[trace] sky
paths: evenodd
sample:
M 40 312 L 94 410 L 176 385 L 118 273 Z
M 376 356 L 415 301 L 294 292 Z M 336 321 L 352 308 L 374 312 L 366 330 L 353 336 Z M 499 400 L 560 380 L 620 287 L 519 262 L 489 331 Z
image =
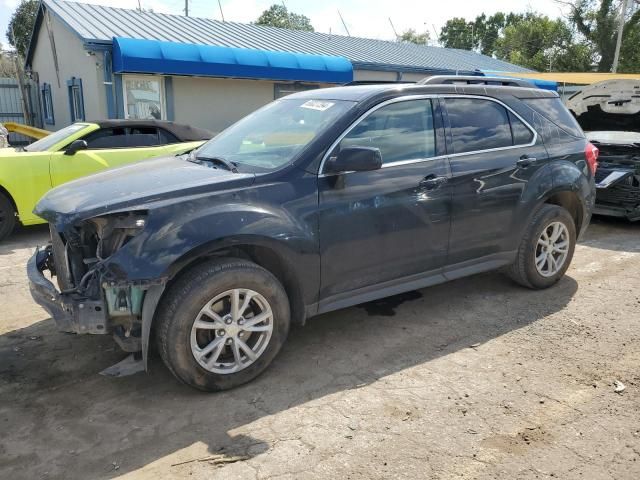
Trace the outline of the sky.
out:
M 388 18 L 390 17 L 398 33 L 410 28 L 420 32 L 428 30 L 432 39 L 436 38 L 436 34 L 448 19 L 454 17 L 463 17 L 470 21 L 483 12 L 488 15 L 501 11 L 525 12 L 534 11 L 553 17 L 562 16 L 561 6 L 556 0 L 511 0 L 507 2 L 503 0 L 460 0 L 456 1 L 410 0 L 321 0 L 317 1 L 291 0 L 283 0 L 289 11 L 303 14 L 310 18 L 316 31 L 338 34 L 347 34 L 338 14 L 339 9 L 351 36 L 393 40 L 394 34 Z M 253 21 L 266 9 L 279 0 L 221 0 L 225 20 L 247 23 Z M 221 20 L 220 12 L 217 0 L 189 0 L 190 16 L 206 17 Z M 140 0 L 142 7 L 163 13 L 182 14 L 185 0 Z M 0 0 L 0 43 L 7 45 L 5 34 L 10 16 L 21 0 Z M 137 0 L 81 0 L 84 2 L 126 8 L 135 8 Z

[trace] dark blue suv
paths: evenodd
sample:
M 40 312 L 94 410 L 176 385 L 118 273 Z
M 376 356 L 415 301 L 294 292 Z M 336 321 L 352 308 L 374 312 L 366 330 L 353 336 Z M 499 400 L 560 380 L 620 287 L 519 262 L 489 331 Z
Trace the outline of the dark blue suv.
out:
M 314 90 L 288 96 L 252 113 L 198 149 L 183 156 L 146 161 L 81 179 L 49 192 L 39 203 L 35 212 L 51 224 L 51 244 L 37 250 L 27 266 L 34 298 L 52 314 L 61 330 L 78 333 L 111 334 L 125 351 L 141 352 L 145 363 L 150 340 L 154 340 L 166 365 L 183 382 L 203 390 L 227 389 L 253 379 L 269 365 L 285 341 L 291 324 L 303 324 L 310 316 L 501 267 L 519 284 L 536 289 L 551 287 L 563 276 L 571 261 L 577 238 L 588 225 L 595 198 L 594 175 L 598 153 L 555 93 L 497 79 L 474 80 L 434 77 L 418 85 L 367 85 Z M 46 269 L 57 277 L 58 289 L 42 274 Z

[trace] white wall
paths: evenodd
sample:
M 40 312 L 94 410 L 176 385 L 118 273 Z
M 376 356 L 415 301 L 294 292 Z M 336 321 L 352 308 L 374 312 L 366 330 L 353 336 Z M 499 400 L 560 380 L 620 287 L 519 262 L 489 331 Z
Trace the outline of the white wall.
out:
M 174 120 L 180 123 L 185 123 L 218 133 L 250 113 L 274 100 L 274 83 L 287 83 L 258 80 L 226 79 L 197 77 L 172 77 L 173 92 Z M 334 85 L 326 84 L 318 87 L 329 87 Z
M 362 70 L 354 70 L 354 81 L 397 81 L 397 73 L 395 72 L 380 71 Z
M 52 130 L 56 130 L 71 124 L 67 81 L 74 77 L 82 79 L 85 116 L 86 120 L 100 119 L 107 118 L 106 96 L 103 81 L 102 53 L 98 53 L 94 55 L 88 56 L 79 37 L 67 28 L 54 16 L 50 14 L 51 28 L 53 32 L 58 61 L 60 83 L 59 87 L 55 71 L 51 44 L 49 40 L 45 18 L 39 30 L 36 47 L 32 60 L 32 71 L 37 73 L 40 85 L 48 82 L 51 86 L 51 91 L 54 108 L 55 125 L 44 124 L 45 128 Z
M 258 108 L 274 100 L 274 82 L 262 81 L 192 77 L 173 77 L 173 85 L 175 121 L 210 130 L 217 133 Z

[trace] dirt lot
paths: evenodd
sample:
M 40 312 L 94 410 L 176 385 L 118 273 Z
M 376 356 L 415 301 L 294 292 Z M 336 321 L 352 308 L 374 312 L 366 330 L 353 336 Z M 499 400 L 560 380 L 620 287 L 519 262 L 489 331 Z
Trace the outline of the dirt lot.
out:
M 0 246 L 0 479 L 189 478 L 260 479 L 341 478 L 483 478 L 640 479 L 640 226 L 602 219 L 595 222 L 577 251 L 567 277 L 551 290 L 536 293 L 519 288 L 497 273 L 482 275 L 319 317 L 293 331 L 283 353 L 263 376 L 247 386 L 221 394 L 200 394 L 176 383 L 157 357 L 151 361 L 151 373 L 116 379 L 96 374 L 124 357 L 108 337 L 66 335 L 56 331 L 52 320 L 30 299 L 23 267 L 34 245 L 45 241 L 45 229 L 27 230 Z M 626 391 L 615 394 L 612 382 L 617 379 L 625 384 Z

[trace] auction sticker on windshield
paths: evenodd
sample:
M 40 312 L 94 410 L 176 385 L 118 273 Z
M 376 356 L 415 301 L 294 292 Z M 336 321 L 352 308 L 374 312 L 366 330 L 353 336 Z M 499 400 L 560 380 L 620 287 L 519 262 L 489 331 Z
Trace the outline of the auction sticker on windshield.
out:
M 325 111 L 332 107 L 335 103 L 331 102 L 315 100 L 309 100 L 299 107 L 304 108 L 311 109 L 321 111 Z

